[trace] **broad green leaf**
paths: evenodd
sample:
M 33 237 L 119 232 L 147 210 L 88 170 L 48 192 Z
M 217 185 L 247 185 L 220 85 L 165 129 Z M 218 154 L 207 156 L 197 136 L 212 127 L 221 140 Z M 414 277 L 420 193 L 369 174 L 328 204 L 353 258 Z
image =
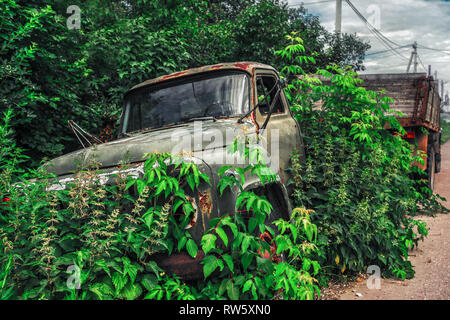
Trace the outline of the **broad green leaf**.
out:
M 222 258 L 226 263 L 228 267 L 233 274 L 234 271 L 234 263 L 232 257 L 228 254 L 224 254 L 222 257 Z
M 124 288 L 128 281 L 128 277 L 118 272 L 114 272 L 112 276 L 112 281 L 116 290 L 116 295 L 121 290 Z
M 134 284 L 129 283 L 129 284 L 125 286 L 121 293 L 121 296 L 128 300 L 134 300 L 138 298 L 142 293 L 143 292 L 142 288 L 138 283 L 134 283 Z
M 222 240 L 224 242 L 225 246 L 228 246 L 228 238 L 226 234 L 222 228 L 218 227 L 216 227 L 216 232 Z
M 214 247 L 215 249 L 215 242 L 217 238 L 214 234 L 204 234 L 201 241 L 202 249 L 206 256 Z
M 198 247 L 194 240 L 192 239 L 188 239 L 186 244 L 186 248 L 189 254 L 192 258 L 195 258 L 197 255 L 198 251 Z

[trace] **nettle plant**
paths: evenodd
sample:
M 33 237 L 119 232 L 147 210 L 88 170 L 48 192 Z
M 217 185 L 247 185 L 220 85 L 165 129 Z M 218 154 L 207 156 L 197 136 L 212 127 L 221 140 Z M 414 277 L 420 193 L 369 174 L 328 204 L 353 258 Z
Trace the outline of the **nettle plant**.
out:
M 204 266 L 204 276 L 207 281 L 201 292 L 206 298 L 255 299 L 313 299 L 316 293 L 320 296 L 320 291 L 315 278 L 320 270 L 320 264 L 314 259 L 319 253 L 316 245 L 317 237 L 317 227 L 309 221 L 311 211 L 300 207 L 293 210 L 290 221 L 280 219 L 269 223 L 272 206 L 266 197 L 243 189 L 246 171 L 257 175 L 263 185 L 276 180 L 274 173 L 264 164 L 260 148 L 248 148 L 247 139 L 244 139 L 244 148 L 239 146 L 239 138 L 228 148 L 231 153 L 243 150 L 244 157 L 251 163 L 245 168 L 233 167 L 228 165 L 221 168 L 218 173 L 222 177 L 218 184 L 220 195 L 226 188 L 239 187 L 241 192 L 236 201 L 236 211 L 212 220 L 210 229 L 202 238 L 201 243 L 205 256 L 202 262 Z M 239 179 L 224 174 L 232 168 L 239 174 Z
M 286 91 L 293 112 L 302 129 L 306 152 L 306 162 L 297 154 L 292 155 L 295 190 L 293 198 L 297 206 L 305 206 L 314 210 L 310 218 L 319 228 L 319 245 L 326 253 L 326 258 L 320 262 L 324 267 L 325 275 L 334 275 L 346 272 L 365 272 L 368 265 L 378 265 L 386 276 L 412 277 L 414 272 L 408 259 L 408 251 L 416 241 L 426 235 L 425 223 L 411 220 L 421 206 L 437 203 L 435 196 L 423 192 L 423 183 L 411 178 L 412 174 L 421 170 L 411 165 L 419 157 L 413 157 L 410 147 L 400 136 L 405 132 L 395 117 L 385 115 L 392 112 L 389 108 L 392 99 L 379 92 L 369 91 L 357 85 L 362 82 L 351 68 L 332 65 L 312 76 L 304 73 L 301 64 L 314 62 L 313 58 L 303 56 L 302 40 L 294 35 L 288 36 L 291 45 L 277 52 L 290 63 L 282 70 L 283 76 L 290 80 Z M 413 230 L 415 224 L 420 224 L 418 237 Z M 391 127 L 390 131 L 384 127 L 386 123 Z
M 157 253 L 171 254 L 175 250 L 186 249 L 191 253 L 195 246 L 189 234 L 182 231 L 188 222 L 193 209 L 181 186 L 185 181 L 192 190 L 203 180 L 208 181 L 208 177 L 198 171 L 196 165 L 178 161 L 179 159 L 168 154 L 150 154 L 144 164 L 145 174 L 137 179 L 126 173 L 127 165 L 122 166 L 111 184 L 102 184 L 99 175 L 103 172 L 93 165 L 79 172 L 73 182 L 66 185 L 64 190 L 48 190 L 54 181 L 43 173 L 35 172 L 36 181 L 25 180 L 11 186 L 8 191 L 11 201 L 1 208 L 0 223 L 0 238 L 2 242 L 2 251 L 0 257 L 2 268 L 0 293 L 3 298 L 22 299 L 84 299 L 191 298 L 189 289 L 176 277 L 169 277 L 151 258 Z M 175 216 L 180 206 L 185 215 Z
M 317 228 L 310 220 L 311 211 L 299 208 L 294 210 L 290 221 L 278 220 L 271 226 L 267 223 L 272 207 L 265 197 L 243 190 L 237 200 L 237 212 L 227 213 L 211 222 L 211 228 L 197 244 L 186 228 L 194 211 L 192 204 L 185 196 L 203 183 L 210 183 L 207 175 L 200 173 L 195 163 L 185 161 L 182 157 L 166 154 L 153 153 L 146 155 L 143 176 L 138 177 L 128 174 L 131 164 L 122 165 L 109 184 L 102 183 L 100 177 L 101 171 L 95 163 L 80 169 L 73 181 L 59 189 L 54 189 L 55 177 L 38 170 L 16 175 L 17 183 L 11 183 L 11 161 L 1 166 L 1 175 L 7 183 L 2 183 L 0 191 L 2 197 L 7 194 L 10 200 L 0 206 L 0 298 L 5 299 L 244 299 L 270 299 L 274 298 L 311 299 L 320 292 L 314 278 L 321 268 L 315 258 L 318 250 L 316 246 Z M 155 254 L 170 254 L 185 250 L 194 258 L 202 249 L 205 255 L 202 262 L 204 280 L 185 282 L 174 274 L 168 274 L 153 261 Z M 222 177 L 218 186 L 219 193 L 232 186 L 242 187 L 246 171 L 258 175 L 264 185 L 276 178 L 261 161 L 260 155 L 246 148 L 246 157 L 256 156 L 257 162 L 245 168 L 235 168 L 241 179 L 230 180 L 224 173 L 231 167 L 223 167 L 219 173 Z M 6 141 L 6 133 L 2 137 L 2 142 Z M 4 125 L 1 132 L 7 132 Z

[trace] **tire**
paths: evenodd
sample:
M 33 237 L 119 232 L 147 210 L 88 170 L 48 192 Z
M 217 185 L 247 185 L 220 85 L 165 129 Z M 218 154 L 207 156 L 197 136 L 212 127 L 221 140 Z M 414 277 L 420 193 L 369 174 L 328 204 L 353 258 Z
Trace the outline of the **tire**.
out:
M 273 211 L 267 219 L 265 224 L 273 229 L 276 237 L 279 233 L 276 227 L 273 222 L 281 219 L 289 221 L 289 215 L 287 211 L 286 213 L 286 208 L 283 204 L 279 194 L 276 194 L 277 190 L 276 188 L 272 188 L 267 190 L 266 194 L 265 194 L 268 200 L 271 204 L 273 208 Z M 277 262 L 286 262 L 286 259 L 283 253 L 279 256 L 273 254 L 273 250 L 271 253 L 272 261 Z M 276 244 L 272 244 L 271 249 L 276 251 Z M 269 243 L 272 241 L 271 236 L 268 236 Z M 260 235 L 263 236 L 265 235 Z
M 436 162 L 436 168 L 435 173 L 439 173 L 441 170 L 441 154 L 435 154 Z
M 429 147 L 429 149 L 427 155 L 427 166 L 428 182 L 427 187 L 432 191 L 434 191 L 435 176 L 436 168 L 435 152 L 433 147 Z

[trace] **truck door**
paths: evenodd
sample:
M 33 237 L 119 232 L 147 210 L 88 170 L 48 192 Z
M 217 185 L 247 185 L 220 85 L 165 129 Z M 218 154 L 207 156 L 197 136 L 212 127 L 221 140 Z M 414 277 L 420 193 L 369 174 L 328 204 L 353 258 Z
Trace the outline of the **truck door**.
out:
M 275 102 L 275 110 L 272 114 L 266 128 L 262 133 L 263 138 L 267 139 L 264 146 L 270 155 L 271 161 L 270 165 L 272 170 L 280 175 L 283 183 L 287 183 L 289 176 L 285 170 L 291 164 L 290 159 L 294 150 L 299 150 L 303 153 L 303 143 L 297 121 L 292 117 L 283 89 Z M 269 107 L 276 95 L 276 89 L 271 90 L 279 79 L 277 73 L 271 70 L 257 70 L 254 78 L 256 91 L 255 104 L 260 100 L 269 92 L 267 99 L 260 102 L 260 107 L 256 109 L 256 120 L 260 128 L 266 119 L 269 111 Z

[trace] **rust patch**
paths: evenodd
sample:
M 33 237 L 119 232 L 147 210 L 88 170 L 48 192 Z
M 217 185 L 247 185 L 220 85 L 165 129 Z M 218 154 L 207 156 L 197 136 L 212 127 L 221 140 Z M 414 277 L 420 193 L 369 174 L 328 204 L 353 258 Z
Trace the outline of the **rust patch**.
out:
M 183 71 L 175 73 L 165 76 L 161 77 L 159 81 L 162 81 L 177 77 L 181 76 L 187 73 L 187 71 Z
M 199 206 L 203 216 L 206 214 L 206 215 L 209 219 L 212 209 L 212 204 L 211 193 L 209 189 L 204 192 L 200 192 L 199 195 Z
M 130 91 L 147 85 L 163 82 L 163 81 L 184 76 L 196 74 L 204 72 L 219 70 L 224 69 L 239 69 L 251 73 L 253 76 L 255 68 L 259 68 L 275 70 L 271 66 L 259 63 L 253 62 L 237 62 L 233 63 L 224 63 L 212 65 L 204 66 L 196 68 L 189 69 L 184 71 L 174 73 L 145 81 L 131 88 Z
M 194 199 L 191 197 L 187 195 L 186 196 L 186 200 L 188 200 L 192 205 L 194 209 L 194 213 L 192 218 L 189 223 L 185 228 L 185 229 L 189 229 L 193 227 L 197 223 L 198 215 L 198 209 Z
M 233 66 L 240 69 L 246 70 L 250 69 L 248 68 L 253 64 L 249 62 L 236 62 L 238 63 L 234 63 Z
M 260 256 L 264 259 L 268 259 L 275 263 L 280 263 L 281 261 L 280 257 L 277 254 L 277 247 L 276 243 L 270 234 L 266 231 L 264 233 L 260 235 L 260 241 L 263 241 L 268 243 L 270 247 L 270 252 L 266 251 L 266 249 L 263 253 L 262 250 L 258 248 L 258 252 Z
M 259 132 L 259 126 L 256 120 L 256 111 L 257 110 L 253 111 L 250 117 L 250 121 L 254 124 L 256 129 L 255 132 Z
M 196 202 L 194 198 L 188 195 L 185 196 L 185 197 L 188 202 L 190 202 L 194 210 L 194 212 L 189 222 L 185 228 L 186 230 L 191 228 L 194 227 L 197 222 L 198 218 L 198 208 L 196 204 Z M 185 215 L 184 211 L 183 210 L 181 205 L 174 214 L 176 216 L 180 216 L 184 217 Z
M 222 64 L 219 64 L 211 66 L 211 68 L 209 69 L 213 70 L 220 69 L 224 66 Z

